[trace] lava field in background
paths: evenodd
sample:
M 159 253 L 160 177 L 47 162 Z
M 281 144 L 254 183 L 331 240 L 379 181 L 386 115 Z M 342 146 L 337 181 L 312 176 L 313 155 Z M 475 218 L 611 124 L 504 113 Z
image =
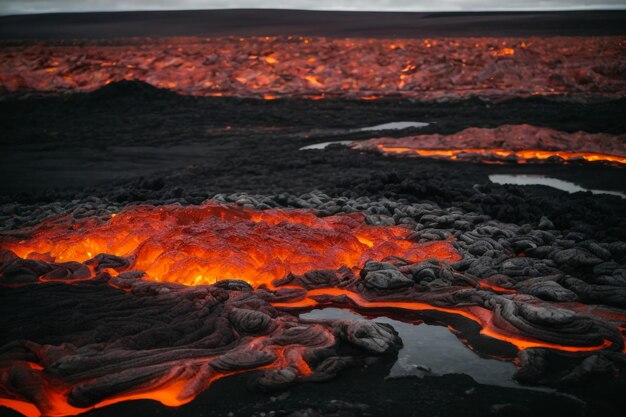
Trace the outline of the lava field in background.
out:
M 18 43 L 5 42 L 0 52 L 0 88 L 6 92 L 43 91 L 51 92 L 92 90 L 120 80 L 137 80 L 184 94 L 215 96 L 254 97 L 268 99 L 291 97 L 306 97 L 313 99 L 336 97 L 370 100 L 385 97 L 425 100 L 446 100 L 478 96 L 498 99 L 542 95 L 588 98 L 620 98 L 626 87 L 623 76 L 626 59 L 626 42 L 622 36 L 589 37 L 499 38 L 372 39 L 354 38 L 343 39 L 291 37 L 146 38 Z
M 0 102 L 3 185 L 0 200 L 0 322 L 0 404 L 29 415 L 104 415 L 108 412 L 174 415 L 177 411 L 224 415 L 238 408 L 248 414 L 301 415 L 378 415 L 390 406 L 383 398 L 392 398 L 399 414 L 502 415 L 566 411 L 573 415 L 620 415 L 620 400 L 626 384 L 626 202 L 618 196 L 569 193 L 539 186 L 494 185 L 487 179 L 489 174 L 538 172 L 624 191 L 625 168 L 619 163 L 557 158 L 522 165 L 506 159 L 498 165 L 426 158 L 401 158 L 368 151 L 368 144 L 455 137 L 470 128 L 502 132 L 502 126 L 528 125 L 535 132 L 554 132 L 563 140 L 593 136 L 602 150 L 623 157 L 625 99 L 590 102 L 561 97 L 525 97 L 499 101 L 461 96 L 438 103 L 386 98 L 371 101 L 347 97 L 321 100 L 280 99 L 268 100 L 180 95 L 139 82 L 121 81 L 90 92 L 5 95 Z M 518 382 L 544 391 L 486 387 L 459 375 L 384 380 L 403 343 L 393 327 L 371 321 L 301 319 L 297 314 L 326 306 L 340 307 L 372 317 L 387 316 L 411 323 L 426 321 L 449 327 L 464 344 L 481 356 L 516 363 Z M 397 131 L 359 131 L 364 127 L 400 120 L 427 122 L 428 126 Z M 308 144 L 339 140 L 354 143 L 313 151 L 299 150 Z M 476 404 L 473 410 L 449 407 L 461 398 Z M 605 91 L 623 91 L 619 79 Z M 215 392 L 238 403 L 228 405 Z

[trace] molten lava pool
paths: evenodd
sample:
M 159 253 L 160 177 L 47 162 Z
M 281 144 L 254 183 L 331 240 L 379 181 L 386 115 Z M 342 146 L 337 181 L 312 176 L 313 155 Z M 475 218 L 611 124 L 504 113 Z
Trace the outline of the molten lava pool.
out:
M 352 214 L 320 218 L 311 212 L 300 210 L 273 210 L 259 211 L 208 203 L 201 206 L 166 206 L 158 207 L 140 206 L 127 209 L 105 220 L 97 219 L 72 220 L 66 217 L 48 221 L 35 228 L 27 239 L 9 238 L 1 244 L 21 258 L 39 259 L 57 262 L 86 262 L 100 254 L 106 254 L 129 258 L 133 269 L 144 271 L 151 280 L 173 282 L 189 285 L 211 284 L 224 279 L 242 279 L 256 286 L 267 284 L 290 273 L 299 274 L 312 270 L 362 267 L 367 260 L 380 260 L 393 255 L 415 263 L 432 257 L 448 262 L 461 258 L 448 241 L 419 244 L 407 240 L 411 230 L 396 226 L 373 226 L 366 224 L 363 214 Z M 44 275 L 41 280 L 54 280 Z M 89 278 L 90 273 L 80 278 Z

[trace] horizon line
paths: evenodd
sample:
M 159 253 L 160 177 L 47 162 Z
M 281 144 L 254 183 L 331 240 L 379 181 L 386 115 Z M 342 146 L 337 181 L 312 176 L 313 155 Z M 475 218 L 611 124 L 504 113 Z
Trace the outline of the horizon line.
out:
M 434 9 L 411 10 L 401 9 L 387 9 L 383 10 L 343 9 L 339 8 L 335 9 L 289 8 L 257 8 L 253 7 L 239 8 L 217 8 L 213 9 L 209 8 L 200 9 L 196 8 L 180 8 L 176 9 L 168 8 L 144 8 L 105 10 L 95 9 L 91 10 L 71 11 L 65 11 L 52 9 L 48 10 L 30 10 L 16 13 L 12 12 L 6 13 L 0 9 L 0 17 L 25 16 L 50 15 L 53 14 L 94 14 L 103 13 L 170 12 L 215 11 L 249 11 L 253 10 L 268 11 L 289 11 L 312 12 L 335 12 L 358 13 L 469 13 L 506 13 L 561 12 L 579 12 L 626 11 L 626 4 L 622 5 L 585 6 L 573 7 L 549 8 L 492 8 L 467 10 L 450 8 L 434 10 Z

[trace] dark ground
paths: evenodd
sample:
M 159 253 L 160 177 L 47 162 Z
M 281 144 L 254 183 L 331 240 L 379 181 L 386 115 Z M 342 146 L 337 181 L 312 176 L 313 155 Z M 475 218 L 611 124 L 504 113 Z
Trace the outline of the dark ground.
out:
M 388 135 L 456 132 L 470 126 L 493 127 L 507 123 L 527 123 L 568 131 L 582 130 L 620 134 L 626 132 L 626 100 L 591 104 L 566 103 L 544 99 L 522 99 L 493 103 L 471 100 L 453 103 L 413 103 L 406 101 L 279 100 L 275 101 L 185 97 L 133 82 L 116 84 L 92 93 L 63 96 L 4 97 L 0 102 L 0 174 L 0 200 L 3 228 L 14 228 L 52 214 L 39 208 L 59 202 L 61 212 L 89 202 L 113 208 L 136 203 L 198 203 L 217 194 L 241 192 L 273 196 L 280 207 L 302 207 L 295 196 L 317 190 L 333 196 L 403 199 L 412 202 L 430 200 L 444 207 L 456 206 L 518 224 L 534 222 L 547 215 L 560 229 L 583 230 L 606 242 L 626 237 L 626 203 L 618 197 L 583 193 L 569 194 L 546 187 L 494 186 L 486 177 L 493 173 L 541 173 L 595 188 L 626 191 L 626 169 L 599 164 L 578 165 L 494 166 L 420 159 L 400 159 L 358 153 L 339 146 L 322 151 L 299 151 L 301 146 L 324 141 L 369 138 L 383 133 L 350 131 L 346 130 L 394 121 L 423 121 L 433 123 L 426 128 L 384 133 Z M 286 393 L 254 393 L 244 388 L 250 375 L 222 379 L 188 405 L 171 409 L 149 401 L 124 402 L 85 415 L 179 416 L 278 415 L 311 416 L 385 415 L 392 408 L 397 416 L 570 415 L 619 415 L 617 403 L 606 403 L 606 386 L 598 385 L 578 393 L 585 401 L 540 391 L 520 390 L 480 385 L 467 376 L 451 375 L 441 377 L 385 379 L 395 357 L 385 357 L 367 367 L 350 369 L 331 382 L 296 386 Z
M 251 375 L 236 376 L 218 381 L 194 401 L 176 409 L 166 408 L 147 401 L 113 405 L 106 409 L 89 412 L 84 416 L 95 417 L 115 415 L 158 416 L 230 416 L 261 416 L 263 412 L 267 416 L 316 417 L 383 416 L 393 410 L 393 416 L 523 416 L 532 413 L 545 413 L 535 415 L 581 415 L 585 405 L 571 398 L 547 394 L 543 392 L 502 388 L 480 385 L 465 375 L 450 375 L 420 379 L 412 377 L 385 379 L 396 358 L 382 358 L 368 366 L 348 369 L 332 382 L 303 384 L 285 392 L 268 393 L 256 393 L 243 389 Z M 611 409 L 601 409 L 600 413 L 610 413 Z
M 420 133 L 453 133 L 468 127 L 493 127 L 508 123 L 527 123 L 568 131 L 581 130 L 619 134 L 626 132 L 626 100 L 588 104 L 563 103 L 540 98 L 491 103 L 474 100 L 451 103 L 429 104 L 400 101 L 283 100 L 269 101 L 181 96 L 138 83 L 123 82 L 89 94 L 12 98 L 0 100 L 0 129 L 4 132 L 0 140 L 0 202 L 5 204 L 2 215 L 14 218 L 23 215 L 13 203 L 32 205 L 97 196 L 116 206 L 139 201 L 160 204 L 169 202 L 198 203 L 219 193 L 282 194 L 300 195 L 317 189 L 333 197 L 363 195 L 433 201 L 445 207 L 454 206 L 485 213 L 505 222 L 535 221 L 545 214 L 563 228 L 584 220 L 600 235 L 625 236 L 625 201 L 616 196 L 593 196 L 589 193 L 570 194 L 546 187 L 492 185 L 486 176 L 497 173 L 537 173 L 575 182 L 587 188 L 626 191 L 626 170 L 601 164 L 516 166 L 512 165 L 486 165 L 419 159 L 406 159 L 360 154 L 340 146 L 321 151 L 298 151 L 304 145 L 333 140 L 362 139 L 384 135 L 406 135 Z M 382 132 L 350 132 L 346 129 L 370 126 L 391 121 L 423 121 L 432 123 L 427 128 Z M 298 207 L 286 197 L 283 205 Z
M 298 10 L 260 10 L 240 9 L 229 10 L 99 13 L 65 13 L 0 17 L 0 39 L 58 39 L 154 36 L 304 36 L 349 37 L 355 36 L 412 38 L 417 37 L 496 36 L 509 37 L 550 36 L 602 36 L 626 34 L 626 11 L 542 12 L 484 12 L 462 13 L 348 12 L 306 11 Z

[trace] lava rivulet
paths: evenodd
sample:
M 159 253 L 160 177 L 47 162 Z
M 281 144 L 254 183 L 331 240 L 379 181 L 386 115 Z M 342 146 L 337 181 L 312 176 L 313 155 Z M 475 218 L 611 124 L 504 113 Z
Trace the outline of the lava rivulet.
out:
M 615 163 L 626 164 L 626 157 L 593 153 L 539 150 L 525 149 L 527 150 L 510 150 L 499 148 L 492 149 L 486 148 L 446 149 L 417 149 L 405 147 L 394 147 L 378 145 L 378 149 L 383 153 L 388 154 L 398 154 L 410 156 L 412 154 L 417 156 L 456 160 L 469 159 L 480 159 L 484 162 L 503 160 L 519 163 L 526 163 L 530 160 L 546 160 L 556 158 L 565 161 L 584 160 L 588 162 L 611 162 Z
M 272 372 L 288 370 L 292 378 L 305 379 L 313 373 L 304 357 L 313 358 L 316 351 L 334 347 L 338 343 L 330 327 L 317 324 L 309 324 L 291 331 L 291 339 L 283 334 L 294 328 L 293 318 L 285 314 L 276 314 L 267 303 L 242 297 L 240 291 L 234 291 L 225 309 L 211 309 L 199 302 L 191 309 L 192 317 L 182 319 L 192 323 L 198 319 L 195 314 L 200 313 L 206 319 L 195 324 L 223 337 L 212 340 L 194 340 L 198 345 L 191 344 L 188 349 L 182 349 L 175 343 L 165 347 L 143 350 L 135 345 L 133 349 L 116 347 L 99 353 L 96 361 L 89 353 L 72 357 L 74 343 L 81 343 L 87 346 L 95 342 L 89 336 L 83 335 L 61 346 L 61 355 L 54 358 L 48 354 L 56 349 L 32 343 L 25 349 L 33 351 L 37 361 L 61 363 L 60 368 L 50 363 L 43 367 L 36 363 L 19 360 L 3 361 L 0 365 L 0 406 L 9 407 L 29 417 L 74 415 L 120 402 L 141 399 L 150 399 L 172 407 L 187 403 L 218 379 L 251 370 Z M 160 317 L 153 319 L 136 312 L 144 322 L 135 325 L 148 329 L 154 326 L 167 331 L 172 325 L 169 319 L 179 320 L 173 312 L 165 321 Z M 178 292 L 156 297 L 168 306 L 161 306 L 161 313 L 165 316 L 178 305 L 185 302 L 185 296 Z M 214 322 L 231 321 L 233 328 L 246 333 L 243 337 L 229 339 L 228 331 Z M 263 320 L 242 325 L 240 320 L 248 314 Z M 204 294 L 205 299 L 211 297 L 198 287 L 192 287 L 186 294 Z M 28 391 L 24 394 L 20 381 L 28 381 Z M 101 389 L 117 382 L 125 383 L 111 389 Z M 307 333 L 308 338 L 298 338 L 298 331 Z M 124 333 L 123 326 L 118 323 L 116 327 Z M 261 311 L 252 310 L 252 305 L 259 307 Z M 133 336 L 114 336 L 122 339 Z M 100 289 L 90 295 L 96 297 Z M 102 297 L 112 296 L 107 291 Z M 132 365 L 124 363 L 131 358 Z M 110 311 L 114 316 L 120 312 Z M 230 342 L 228 346 L 221 345 L 225 342 Z
M 133 259 L 132 268 L 146 272 L 149 279 L 182 283 L 188 285 L 210 284 L 223 279 L 243 279 L 255 285 L 266 284 L 289 273 L 301 274 L 311 270 L 361 267 L 368 260 L 379 260 L 393 255 L 415 262 L 431 258 L 452 262 L 461 258 L 448 241 L 419 244 L 406 240 L 410 230 L 395 226 L 372 226 L 365 223 L 362 213 L 321 218 L 310 212 L 298 210 L 275 210 L 257 211 L 208 203 L 202 206 L 178 207 L 171 206 L 130 208 L 107 220 L 87 219 L 74 222 L 67 218 L 48 221 L 36 228 L 27 240 L 7 239 L 1 245 L 22 258 L 49 259 L 58 262 L 84 262 L 100 254 L 109 254 Z

